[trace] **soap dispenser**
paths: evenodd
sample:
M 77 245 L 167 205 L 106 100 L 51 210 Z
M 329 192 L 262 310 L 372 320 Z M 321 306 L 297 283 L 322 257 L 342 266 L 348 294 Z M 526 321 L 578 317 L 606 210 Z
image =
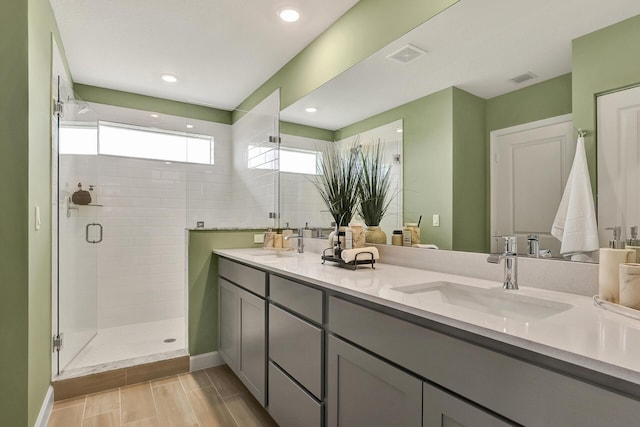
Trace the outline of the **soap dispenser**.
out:
M 609 240 L 609 248 L 616 249 L 624 249 L 625 247 L 625 243 L 621 238 L 621 226 L 617 225 L 613 227 L 607 227 L 606 230 L 612 230 L 613 234 L 613 240 Z
M 625 243 L 621 238 L 621 226 L 613 226 L 605 229 L 613 231 L 613 239 L 609 241 L 609 247 L 600 249 L 599 272 L 599 297 L 604 300 L 615 303 L 619 303 L 619 264 L 632 263 L 636 261 L 636 251 L 633 249 L 625 249 Z
M 640 262 L 640 241 L 637 236 L 638 234 L 638 226 L 630 226 L 630 238 L 626 242 L 626 248 L 635 250 L 636 254 L 636 258 L 634 262 Z

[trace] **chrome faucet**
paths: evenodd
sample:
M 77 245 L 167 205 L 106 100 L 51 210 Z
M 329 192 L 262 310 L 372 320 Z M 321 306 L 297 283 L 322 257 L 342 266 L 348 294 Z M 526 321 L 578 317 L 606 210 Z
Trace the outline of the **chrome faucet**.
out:
M 517 238 L 514 234 L 510 236 L 498 236 L 504 238 L 504 252 L 501 254 L 490 254 L 487 260 L 487 262 L 499 264 L 501 260 L 505 259 L 504 275 L 503 288 L 509 290 L 518 290 L 517 275 Z
M 303 230 L 304 229 L 300 228 L 297 234 L 293 234 L 285 236 L 283 240 L 288 240 L 292 238 L 297 238 L 297 249 L 298 253 L 304 253 L 304 247 Z

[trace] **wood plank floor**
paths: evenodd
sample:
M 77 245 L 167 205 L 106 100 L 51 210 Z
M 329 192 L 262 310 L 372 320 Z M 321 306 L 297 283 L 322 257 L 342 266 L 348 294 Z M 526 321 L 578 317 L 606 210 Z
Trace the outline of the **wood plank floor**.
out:
M 81 427 L 85 426 L 106 427 L 120 426 L 125 427 L 148 427 L 165 426 L 170 427 L 193 426 L 203 427 L 262 426 L 277 427 L 277 425 L 226 365 L 178 375 L 60 401 L 55 403 L 48 423 L 48 427 Z

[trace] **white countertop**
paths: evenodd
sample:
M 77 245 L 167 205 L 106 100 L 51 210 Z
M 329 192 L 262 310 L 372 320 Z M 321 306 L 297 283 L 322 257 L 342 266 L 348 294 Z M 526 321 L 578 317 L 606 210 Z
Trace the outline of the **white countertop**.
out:
M 322 265 L 319 253 L 265 255 L 266 250 L 254 249 L 214 250 L 216 254 L 283 275 L 356 297 L 478 335 L 518 347 L 616 378 L 640 385 L 640 322 L 596 307 L 590 297 L 521 286 L 519 291 L 504 291 L 500 289 L 502 284 L 498 282 L 398 266 L 377 262 L 374 270 L 367 266 L 361 266 L 355 271 L 343 268 L 329 262 Z M 550 306 L 566 304 L 570 305 L 569 309 L 541 318 L 505 317 L 445 303 L 433 298 L 426 298 L 420 293 L 404 293 L 393 288 L 443 281 L 489 289 L 495 292 L 517 293 L 516 298 L 532 297 L 548 301 Z

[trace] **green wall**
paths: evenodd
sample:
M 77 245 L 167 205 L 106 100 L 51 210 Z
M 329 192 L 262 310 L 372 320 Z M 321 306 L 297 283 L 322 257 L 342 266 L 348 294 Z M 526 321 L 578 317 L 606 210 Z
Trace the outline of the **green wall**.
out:
M 475 96 L 457 88 L 453 88 L 453 121 L 452 125 L 453 133 L 453 166 L 452 249 L 473 252 L 489 252 L 489 244 L 487 224 L 487 191 L 486 177 L 488 174 L 486 128 L 485 112 L 486 102 L 483 98 Z
M 171 115 L 227 124 L 231 124 L 231 111 L 223 110 L 197 105 L 127 92 L 74 83 L 74 91 L 82 100 L 104 104 L 146 111 L 151 111 Z
M 6 425 L 19 426 L 27 425 L 28 401 L 28 353 L 29 295 L 28 224 L 27 219 L 29 215 L 28 192 L 29 179 L 28 172 L 29 135 L 28 106 L 28 3 L 21 0 L 6 0 L 0 3 L 0 56 L 5 64 L 0 75 L 0 153 L 0 205 L 2 209 L 0 216 L 0 270 L 1 274 L 0 297 L 0 341 L 3 345 L 0 355 L 0 367 L 2 374 L 0 384 L 0 413 Z M 8 44 L 3 40 L 12 40 Z
M 454 87 L 403 105 L 355 123 L 335 132 L 336 141 L 400 119 L 403 119 L 404 194 L 404 222 L 414 222 L 422 215 L 421 233 L 422 241 L 437 244 L 440 248 L 476 252 L 488 252 L 489 248 L 489 132 L 495 130 L 569 113 L 571 112 L 571 75 L 568 74 L 487 100 L 480 98 Z M 440 227 L 432 227 L 431 220 L 433 214 L 440 214 Z
M 573 98 L 572 102 L 574 127 L 589 131 L 584 141 L 589 165 L 589 171 L 594 192 L 597 186 L 596 165 L 596 99 L 597 95 L 640 84 L 640 15 L 614 25 L 573 40 Z
M 291 135 L 316 139 L 327 141 L 334 141 L 335 135 L 333 131 L 305 125 L 298 124 L 282 121 L 280 121 L 280 134 Z
M 2 207 L 0 218 L 0 269 L 2 276 L 0 290 L 0 339 L 5 345 L 5 350 L 0 353 L 2 380 L 0 384 L 0 405 L 3 425 L 17 426 L 34 425 L 50 384 L 51 374 L 51 179 L 51 91 L 52 35 L 59 42 L 60 38 L 49 2 L 45 0 L 4 0 L 0 7 L 0 39 L 11 41 L 0 43 L 0 53 L 7 66 L 3 67 L 0 88 L 3 100 L 0 104 L 0 203 Z M 41 228 L 37 232 L 33 226 L 35 219 L 34 206 L 40 206 Z
M 387 0 L 361 0 L 348 11 L 239 105 L 233 116 L 234 122 L 242 116 L 242 111 L 248 111 L 279 87 L 281 91 L 281 109 L 285 108 L 406 33 L 457 2 L 459 0 L 396 0 L 392 2 Z
M 570 73 L 551 79 L 496 97 L 487 100 L 486 109 L 487 121 L 487 132 L 571 113 L 572 109 L 572 76 Z
M 199 230 L 189 232 L 188 255 L 188 278 L 189 300 L 188 304 L 189 314 L 189 342 L 188 351 L 191 356 L 216 351 L 217 349 L 219 329 L 218 309 L 217 257 L 212 254 L 213 249 L 243 248 L 257 246 L 253 242 L 253 236 L 257 233 L 262 233 L 266 230 L 241 230 L 235 231 Z
M 453 100 L 454 88 L 449 88 L 392 109 L 346 127 L 335 132 L 336 141 L 397 120 L 403 120 L 403 222 L 417 222 L 420 215 L 424 215 L 421 225 L 421 238 L 423 242 L 434 243 L 443 249 L 451 249 L 453 244 L 452 236 L 453 224 Z M 440 227 L 432 227 L 431 220 L 433 214 L 440 214 Z

